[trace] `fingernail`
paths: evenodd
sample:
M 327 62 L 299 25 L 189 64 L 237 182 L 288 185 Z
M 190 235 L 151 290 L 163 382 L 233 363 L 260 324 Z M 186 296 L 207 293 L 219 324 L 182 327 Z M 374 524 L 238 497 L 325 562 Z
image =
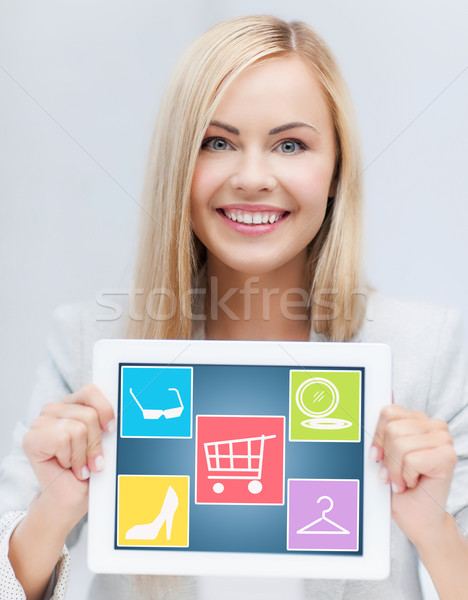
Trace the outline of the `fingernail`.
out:
M 388 472 L 387 468 L 382 466 L 379 471 L 379 477 L 383 483 L 387 483 L 388 481 Z
M 379 454 L 379 451 L 377 447 L 376 446 L 372 446 L 370 449 L 369 453 L 369 457 L 372 461 L 377 462 Z
M 103 470 L 105 466 L 105 460 L 103 456 L 102 455 L 98 455 L 95 459 L 94 464 L 95 462 L 95 468 L 98 472 Z
M 83 466 L 81 470 L 81 479 L 84 480 L 88 479 L 90 475 L 90 472 L 87 466 Z
M 114 418 L 106 425 L 105 429 L 107 433 L 111 433 L 110 434 L 115 432 L 117 426 L 116 421 L 116 419 Z
M 400 489 L 398 485 L 394 482 L 392 482 L 391 487 L 392 491 L 396 494 L 398 494 L 400 491 Z

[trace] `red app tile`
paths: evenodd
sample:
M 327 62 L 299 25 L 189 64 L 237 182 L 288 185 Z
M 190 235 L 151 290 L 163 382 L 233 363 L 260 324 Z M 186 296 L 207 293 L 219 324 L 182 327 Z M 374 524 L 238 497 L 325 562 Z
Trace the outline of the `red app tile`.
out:
M 198 415 L 196 437 L 196 503 L 212 504 L 284 504 L 284 440 L 285 416 L 235 416 Z

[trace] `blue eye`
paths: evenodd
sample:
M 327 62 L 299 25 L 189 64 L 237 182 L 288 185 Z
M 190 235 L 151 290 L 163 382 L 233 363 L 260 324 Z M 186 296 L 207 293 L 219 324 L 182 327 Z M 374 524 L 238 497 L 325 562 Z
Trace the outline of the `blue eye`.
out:
M 306 145 L 297 140 L 291 140 L 285 140 L 280 143 L 277 148 L 280 152 L 289 154 L 293 154 L 306 149 Z
M 231 145 L 224 138 L 220 137 L 212 137 L 204 140 L 202 144 L 202 148 L 214 151 L 222 151 L 232 149 Z

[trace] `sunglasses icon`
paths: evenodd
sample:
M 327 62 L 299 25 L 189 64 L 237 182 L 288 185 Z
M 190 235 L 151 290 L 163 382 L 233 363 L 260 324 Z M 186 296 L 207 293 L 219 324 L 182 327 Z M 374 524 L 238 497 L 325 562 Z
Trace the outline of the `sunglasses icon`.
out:
M 137 404 L 141 411 L 144 419 L 153 420 L 158 420 L 163 414 L 166 419 L 170 419 L 180 417 L 184 409 L 184 407 L 180 395 L 179 390 L 175 388 L 168 388 L 168 391 L 174 391 L 177 395 L 180 406 L 175 407 L 163 410 L 159 409 L 144 409 L 130 387 L 129 391 L 131 395 Z

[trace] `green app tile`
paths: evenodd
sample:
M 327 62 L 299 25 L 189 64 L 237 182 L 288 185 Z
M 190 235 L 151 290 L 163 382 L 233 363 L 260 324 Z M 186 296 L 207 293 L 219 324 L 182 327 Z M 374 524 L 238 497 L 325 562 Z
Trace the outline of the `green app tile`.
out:
M 316 441 L 359 442 L 361 437 L 361 392 L 362 374 L 360 370 L 290 370 L 289 400 L 290 412 L 290 441 Z

